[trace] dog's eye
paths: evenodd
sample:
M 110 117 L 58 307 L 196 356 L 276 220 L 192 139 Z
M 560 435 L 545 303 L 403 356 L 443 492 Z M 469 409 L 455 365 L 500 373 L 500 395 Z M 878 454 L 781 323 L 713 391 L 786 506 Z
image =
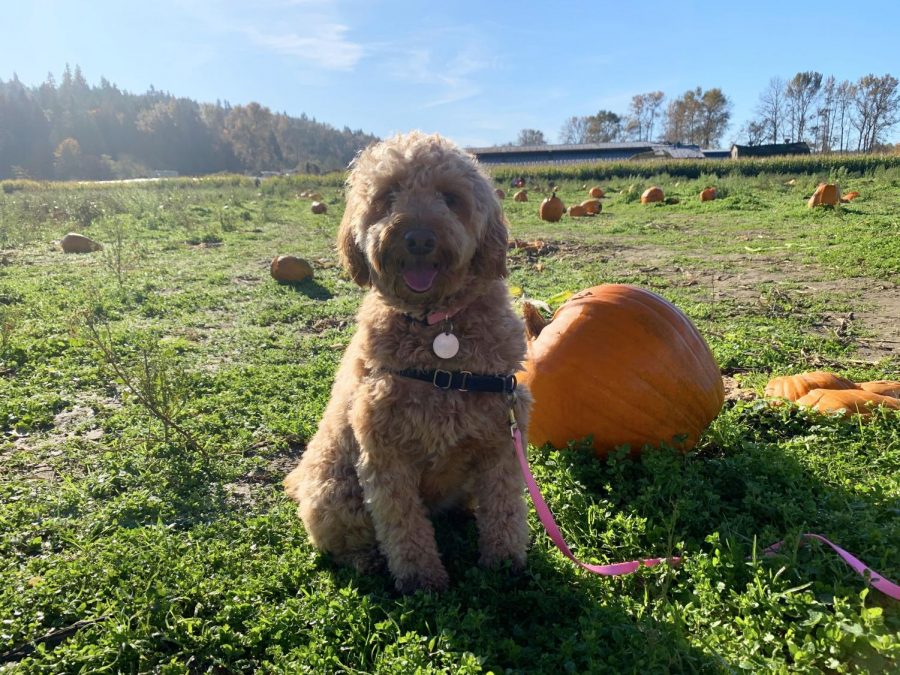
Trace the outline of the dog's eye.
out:
M 451 192 L 441 192 L 442 196 L 445 203 L 450 209 L 454 208 L 458 205 L 459 201 L 459 197 Z
M 393 189 L 379 193 L 375 198 L 374 202 L 378 207 L 378 211 L 386 212 L 390 211 L 394 204 L 396 197 L 396 195 Z

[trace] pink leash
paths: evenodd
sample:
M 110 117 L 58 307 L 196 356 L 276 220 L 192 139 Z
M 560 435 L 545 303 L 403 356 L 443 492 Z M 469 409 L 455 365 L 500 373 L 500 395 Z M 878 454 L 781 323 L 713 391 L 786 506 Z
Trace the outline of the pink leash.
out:
M 641 567 L 653 567 L 662 562 L 668 562 L 673 565 L 680 564 L 682 557 L 658 558 L 651 558 L 604 565 L 596 565 L 584 563 L 576 558 L 566 543 L 547 504 L 543 498 L 529 467 L 522 440 L 512 409 L 510 409 L 510 425 L 518 459 L 528 490 L 534 503 L 537 514 L 552 541 L 565 556 L 583 568 L 595 574 L 607 576 L 613 576 L 632 573 Z M 820 535 L 807 533 L 800 536 L 805 540 L 815 539 L 829 546 L 855 571 L 863 577 L 868 577 L 873 587 L 896 600 L 900 600 L 900 587 L 873 570 L 851 554 Z M 775 555 L 783 545 L 783 541 L 770 546 L 762 552 L 766 555 Z

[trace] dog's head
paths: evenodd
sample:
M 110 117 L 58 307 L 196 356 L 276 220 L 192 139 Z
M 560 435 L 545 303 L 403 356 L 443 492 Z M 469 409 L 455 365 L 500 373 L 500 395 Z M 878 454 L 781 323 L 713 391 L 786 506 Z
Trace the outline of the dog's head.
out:
M 405 306 L 437 306 L 451 298 L 463 295 L 468 287 L 506 276 L 507 225 L 491 183 L 470 156 L 441 136 L 413 132 L 395 137 L 367 148 L 354 160 L 348 180 L 347 205 L 338 236 L 338 247 L 342 263 L 353 279 L 362 286 L 372 285 L 387 297 Z

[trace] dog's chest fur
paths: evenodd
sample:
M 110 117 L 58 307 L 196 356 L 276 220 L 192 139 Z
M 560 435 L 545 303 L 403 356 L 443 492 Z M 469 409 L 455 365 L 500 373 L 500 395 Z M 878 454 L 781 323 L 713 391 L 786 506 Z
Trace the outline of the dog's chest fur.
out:
M 396 451 L 410 454 L 419 461 L 442 463 L 448 454 L 465 454 L 509 432 L 506 428 L 508 402 L 504 394 L 481 392 L 444 391 L 431 384 L 397 375 L 398 371 L 408 369 L 462 371 L 492 375 L 511 375 L 520 369 L 525 347 L 522 323 L 512 310 L 503 285 L 494 291 L 501 298 L 485 298 L 464 308 L 450 320 L 453 333 L 459 340 L 459 352 L 450 359 L 440 359 L 431 348 L 434 338 L 450 326 L 438 324 L 430 326 L 420 321 L 412 320 L 398 312 L 386 312 L 376 306 L 377 298 L 367 298 L 360 315 L 372 314 L 376 320 L 361 320 L 360 332 L 354 340 L 358 345 L 360 401 L 364 401 L 366 422 L 373 434 L 391 439 Z

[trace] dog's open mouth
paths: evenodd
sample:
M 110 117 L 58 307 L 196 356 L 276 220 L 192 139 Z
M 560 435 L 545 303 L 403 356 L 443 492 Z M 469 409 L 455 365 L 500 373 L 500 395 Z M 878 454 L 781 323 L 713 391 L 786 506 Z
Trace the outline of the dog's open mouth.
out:
M 405 283 L 412 291 L 420 293 L 430 290 L 438 273 L 437 265 L 431 263 L 418 263 L 405 269 L 402 275 Z

